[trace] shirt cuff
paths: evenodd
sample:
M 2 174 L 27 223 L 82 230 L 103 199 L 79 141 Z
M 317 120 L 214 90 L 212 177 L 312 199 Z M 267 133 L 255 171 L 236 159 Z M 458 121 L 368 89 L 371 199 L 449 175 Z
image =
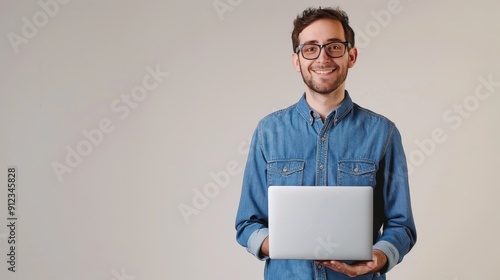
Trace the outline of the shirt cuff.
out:
M 255 231 L 251 234 L 248 240 L 247 245 L 247 251 L 252 254 L 260 260 L 265 260 L 269 258 L 268 255 L 264 257 L 260 256 L 260 251 L 262 244 L 265 239 L 269 234 L 269 232 L 268 228 L 263 228 Z
M 385 267 L 378 273 L 383 274 L 384 274 L 391 270 L 398 262 L 399 260 L 399 253 L 398 249 L 391 243 L 383 240 L 378 242 L 373 246 L 373 249 L 376 249 L 382 251 L 387 257 L 387 263 Z

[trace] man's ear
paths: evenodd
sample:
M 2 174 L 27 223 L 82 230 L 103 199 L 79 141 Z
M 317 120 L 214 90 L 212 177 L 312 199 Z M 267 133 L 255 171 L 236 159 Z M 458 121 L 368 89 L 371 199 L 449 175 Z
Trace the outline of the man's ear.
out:
M 348 53 L 348 68 L 353 68 L 357 60 L 358 53 L 356 48 L 355 47 L 351 49 L 350 49 Z
M 297 53 L 295 53 L 292 55 L 292 59 L 293 65 L 294 67 L 297 72 L 300 72 L 300 64 L 299 57 Z

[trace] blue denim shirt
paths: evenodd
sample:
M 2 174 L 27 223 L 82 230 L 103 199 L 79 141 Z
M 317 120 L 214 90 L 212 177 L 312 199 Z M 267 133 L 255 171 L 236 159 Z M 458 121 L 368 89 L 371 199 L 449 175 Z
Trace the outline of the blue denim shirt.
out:
M 340 106 L 326 117 L 324 122 L 308 105 L 304 94 L 297 104 L 269 115 L 260 121 L 254 133 L 245 170 L 239 207 L 236 218 L 237 241 L 259 259 L 266 260 L 264 279 L 280 280 L 305 279 L 385 279 L 385 273 L 398 264 L 416 243 L 416 231 L 411 208 L 406 161 L 400 134 L 394 124 L 386 118 L 354 104 L 346 90 L 344 99 Z M 381 272 L 352 278 L 316 264 L 310 260 L 282 260 L 261 258 L 259 254 L 262 243 L 267 236 L 268 207 L 267 190 L 272 185 L 336 186 L 369 185 L 374 188 L 374 223 L 373 232 L 374 248 L 382 251 L 388 256 L 388 264 Z

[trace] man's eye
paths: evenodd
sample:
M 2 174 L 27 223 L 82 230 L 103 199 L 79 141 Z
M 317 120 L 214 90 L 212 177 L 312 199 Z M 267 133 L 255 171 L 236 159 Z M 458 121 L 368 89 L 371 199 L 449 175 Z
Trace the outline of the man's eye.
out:
M 305 53 L 306 52 L 310 52 L 309 53 L 315 52 L 317 51 L 317 47 L 315 46 L 308 46 L 304 48 Z
M 341 48 L 341 46 L 337 44 L 334 44 L 329 46 L 330 50 L 340 50 Z

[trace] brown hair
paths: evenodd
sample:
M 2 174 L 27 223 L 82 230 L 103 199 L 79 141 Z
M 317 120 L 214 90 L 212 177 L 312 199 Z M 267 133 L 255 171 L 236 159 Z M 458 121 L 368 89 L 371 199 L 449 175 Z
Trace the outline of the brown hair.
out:
M 308 26 L 313 22 L 320 19 L 334 19 L 340 21 L 342 25 L 344 30 L 344 34 L 346 41 L 350 43 L 351 47 L 354 47 L 355 43 L 354 33 L 353 29 L 349 25 L 349 19 L 346 13 L 338 7 L 336 8 L 317 8 L 309 7 L 300 14 L 297 17 L 293 22 L 294 28 L 291 36 L 292 40 L 293 52 L 295 52 L 299 44 L 299 34 Z

